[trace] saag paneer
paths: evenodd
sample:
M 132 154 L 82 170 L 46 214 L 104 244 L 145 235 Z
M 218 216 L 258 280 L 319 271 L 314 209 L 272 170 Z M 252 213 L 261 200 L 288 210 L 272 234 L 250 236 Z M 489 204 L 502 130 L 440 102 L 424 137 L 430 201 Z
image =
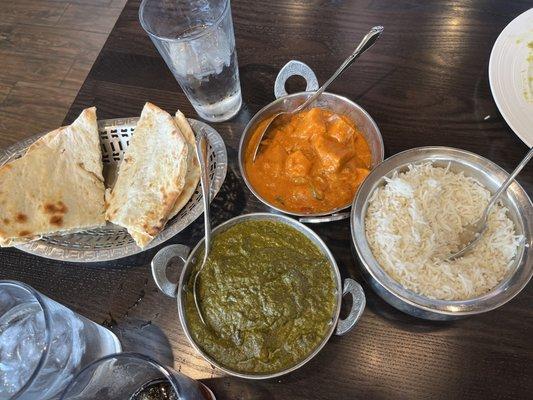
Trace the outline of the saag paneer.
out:
M 284 370 L 300 362 L 318 346 L 327 334 L 335 314 L 336 301 L 334 276 L 328 260 L 311 240 L 297 230 L 282 223 L 264 220 L 241 222 L 215 236 L 207 264 L 200 275 L 198 283 L 198 293 L 208 326 L 202 324 L 195 308 L 192 291 L 192 281 L 187 286 L 185 305 L 189 329 L 194 340 L 203 350 L 222 365 L 234 371 L 255 374 L 266 374 Z M 191 277 L 199 266 L 203 256 L 199 253 Z

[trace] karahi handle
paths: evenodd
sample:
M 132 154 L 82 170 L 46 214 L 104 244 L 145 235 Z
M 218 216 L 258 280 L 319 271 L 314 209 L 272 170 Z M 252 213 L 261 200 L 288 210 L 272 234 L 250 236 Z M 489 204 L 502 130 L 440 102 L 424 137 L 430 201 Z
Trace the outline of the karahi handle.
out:
M 184 245 L 178 244 L 173 245 L 170 245 L 163 248 L 153 257 L 151 264 L 151 269 L 153 278 L 159 290 L 169 297 L 175 298 L 177 295 L 178 284 L 170 281 L 167 277 L 167 269 L 172 259 L 178 258 L 180 262 L 176 263 L 180 275 L 186 264 L 187 259 L 190 252 L 190 248 Z
M 337 335 L 344 335 L 354 328 L 362 315 L 366 304 L 366 298 L 363 290 L 359 283 L 350 278 L 344 279 L 343 296 L 349 293 L 352 297 L 352 307 L 347 317 L 343 320 L 338 321 L 335 333 Z

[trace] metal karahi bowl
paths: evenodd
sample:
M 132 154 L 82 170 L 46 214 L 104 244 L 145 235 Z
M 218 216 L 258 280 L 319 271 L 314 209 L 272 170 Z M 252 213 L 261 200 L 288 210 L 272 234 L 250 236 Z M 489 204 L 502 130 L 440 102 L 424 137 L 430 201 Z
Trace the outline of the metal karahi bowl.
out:
M 344 335 L 354 327 L 362 314 L 366 303 L 364 293 L 360 285 L 349 277 L 342 281 L 338 267 L 332 254 L 320 237 L 310 229 L 301 223 L 287 216 L 265 213 L 254 213 L 235 217 L 216 227 L 212 232 L 214 239 L 220 233 L 237 224 L 247 221 L 273 221 L 282 223 L 301 232 L 312 241 L 328 260 L 336 285 L 336 304 L 334 313 L 331 320 L 330 328 L 319 345 L 309 354 L 295 365 L 284 370 L 266 374 L 259 374 L 245 373 L 229 369 L 207 354 L 194 340 L 191 335 L 186 316 L 185 301 L 185 286 L 189 282 L 196 255 L 205 247 L 203 238 L 192 250 L 186 246 L 178 244 L 168 246 L 160 250 L 152 261 L 152 273 L 157 286 L 166 295 L 177 299 L 177 306 L 181 325 L 190 343 L 208 362 L 230 375 L 250 379 L 267 379 L 277 377 L 293 371 L 301 367 L 314 357 L 322 349 L 333 333 L 337 335 Z M 340 320 L 340 314 L 342 299 L 345 294 L 352 294 L 352 306 L 346 318 Z M 181 268 L 179 283 L 175 284 L 169 281 L 166 275 L 167 268 L 172 264 Z M 175 263 L 171 263 L 171 259 L 177 259 Z
M 307 90 L 314 90 L 318 88 L 313 72 L 303 63 L 291 61 L 281 70 L 276 80 L 276 95 L 277 99 L 258 111 L 245 128 L 240 141 L 238 157 L 240 172 L 249 190 L 264 204 L 274 210 L 287 214 L 305 218 L 302 222 L 325 222 L 338 219 L 348 218 L 350 213 L 339 213 L 349 208 L 352 204 L 347 204 L 341 207 L 320 213 L 298 213 L 282 209 L 263 198 L 254 188 L 248 179 L 244 164 L 244 154 L 254 131 L 257 125 L 265 119 L 280 111 L 294 110 L 310 96 L 312 92 L 302 92 L 286 95 L 286 91 L 279 89 L 284 87 L 285 81 L 292 75 L 302 75 L 308 83 Z M 369 145 L 372 155 L 372 169 L 384 160 L 384 149 L 383 140 L 378 126 L 369 114 L 359 105 L 347 98 L 333 93 L 325 92 L 314 102 L 313 106 L 330 110 L 336 113 L 345 115 L 353 120 L 364 136 Z M 293 72 L 295 66 L 304 68 L 297 72 Z M 315 84 L 309 83 L 314 80 Z M 308 74 L 313 74 L 310 78 Z
M 501 306 L 517 295 L 526 285 L 533 275 L 533 205 L 525 190 L 515 181 L 500 199 L 509 211 L 508 216 L 514 222 L 516 233 L 524 236 L 525 240 L 519 247 L 516 258 L 508 275 L 494 288 L 484 295 L 466 300 L 457 301 L 435 300 L 417 294 L 405 288 L 393 279 L 382 269 L 373 255 L 367 240 L 365 229 L 365 219 L 370 198 L 376 188 L 385 184 L 385 177 L 391 177 L 395 171 L 405 171 L 409 164 L 431 162 L 437 166 L 446 167 L 449 163 L 451 172 L 463 171 L 466 176 L 474 177 L 493 194 L 509 175 L 502 168 L 486 158 L 464 150 L 446 147 L 422 147 L 405 151 L 390 157 L 372 171 L 360 187 L 352 207 L 351 216 L 351 231 L 353 247 L 360 261 L 362 271 L 366 279 L 380 297 L 396 308 L 416 317 L 432 320 L 448 320 L 489 311 Z

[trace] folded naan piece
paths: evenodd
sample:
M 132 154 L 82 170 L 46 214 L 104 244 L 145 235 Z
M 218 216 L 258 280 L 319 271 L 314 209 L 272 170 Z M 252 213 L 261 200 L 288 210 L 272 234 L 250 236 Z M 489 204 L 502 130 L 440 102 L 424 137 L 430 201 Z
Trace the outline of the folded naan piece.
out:
M 200 179 L 200 167 L 196 152 L 196 141 L 195 136 L 191 127 L 184 115 L 181 111 L 177 111 L 174 119 L 178 127 L 182 133 L 187 143 L 188 150 L 187 161 L 187 173 L 186 173 L 184 186 L 182 192 L 176 201 L 170 216 L 172 218 L 179 213 L 179 212 L 188 202 L 194 193 Z
M 102 160 L 96 116 L 96 109 L 92 107 L 84 110 L 71 125 L 59 128 L 43 136 L 31 145 L 23 156 L 0 167 L 0 246 L 10 246 L 38 239 L 43 236 L 72 233 L 105 225 L 104 180 L 102 174 Z
M 162 230 L 170 216 L 174 206 L 184 187 L 187 168 L 188 145 L 185 139 L 173 119 L 171 115 L 150 103 L 146 103 L 143 109 L 132 138 L 119 168 L 117 180 L 113 188 L 107 195 L 107 203 L 106 218 L 113 223 L 125 227 L 133 238 L 139 247 L 143 248 Z

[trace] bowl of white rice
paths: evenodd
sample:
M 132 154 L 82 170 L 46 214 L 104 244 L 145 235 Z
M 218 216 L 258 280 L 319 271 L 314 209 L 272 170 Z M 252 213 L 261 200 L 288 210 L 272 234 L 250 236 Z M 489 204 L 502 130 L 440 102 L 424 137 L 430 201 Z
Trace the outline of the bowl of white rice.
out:
M 489 215 L 488 228 L 480 241 L 471 252 L 455 260 L 447 260 L 448 256 L 461 248 L 460 235 L 466 225 L 475 221 L 481 216 L 491 196 L 509 175 L 502 168 L 485 158 L 467 151 L 446 147 L 423 147 L 408 150 L 390 157 L 374 169 L 359 188 L 351 213 L 351 229 L 353 245 L 361 263 L 364 276 L 376 292 L 386 301 L 400 310 L 417 317 L 435 320 L 447 320 L 490 311 L 508 302 L 524 288 L 533 274 L 533 205 L 525 190 L 515 181 L 502 196 Z

